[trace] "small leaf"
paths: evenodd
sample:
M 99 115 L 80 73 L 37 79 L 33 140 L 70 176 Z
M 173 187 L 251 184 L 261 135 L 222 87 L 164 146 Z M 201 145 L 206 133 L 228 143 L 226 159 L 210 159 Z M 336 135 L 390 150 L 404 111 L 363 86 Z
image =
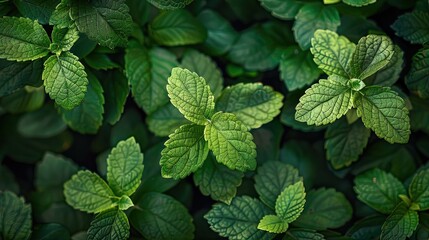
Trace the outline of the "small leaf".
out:
M 419 217 L 417 212 L 408 209 L 408 206 L 402 202 L 397 205 L 393 211 L 386 220 L 383 225 L 381 229 L 381 233 L 380 240 L 388 240 L 392 239 L 399 240 L 404 240 L 412 235 L 412 234 L 416 229 L 418 225 L 419 221 Z
M 278 18 L 286 20 L 292 20 L 297 14 L 300 9 L 303 5 L 303 3 L 302 3 L 297 0 L 259 0 L 262 6 L 266 9 L 272 13 L 272 15 Z
M 275 209 L 276 214 L 285 222 L 290 223 L 296 220 L 300 215 L 304 209 L 305 201 L 306 203 L 305 197 L 306 195 L 304 186 L 302 181 L 299 181 L 291 185 L 290 185 L 283 190 L 276 200 Z
M 183 125 L 190 123 L 186 118 L 184 118 L 182 114 L 169 102 L 161 107 L 146 118 L 149 130 L 153 132 L 156 136 L 167 136 L 174 132 L 178 128 Z
M 429 81 L 427 81 L 427 77 L 429 73 L 429 49 L 422 48 L 413 57 L 411 64 L 411 68 L 409 72 L 406 77 L 405 82 L 408 88 L 422 98 L 429 98 Z
M 342 0 L 342 2 L 344 2 L 346 4 L 356 7 L 362 7 L 376 2 L 378 0 Z
M 416 44 L 426 44 L 429 40 L 429 13 L 419 10 L 421 9 L 416 8 L 413 12 L 404 14 L 398 17 L 391 27 L 395 30 L 396 35 L 401 37 L 410 42 Z
M 185 6 L 189 4 L 194 0 L 147 0 L 148 2 L 152 4 L 156 7 L 163 10 L 171 10 L 187 7 Z
M 419 208 L 418 210 L 420 211 L 424 211 L 429 209 L 429 169 L 425 169 L 427 170 L 422 170 L 417 173 L 413 178 L 411 183 L 409 187 L 409 195 L 413 204 L 417 204 Z
M 23 198 L 16 196 L 14 193 L 7 191 L 3 192 L 0 192 L 0 238 L 5 239 L 28 239 L 31 233 L 32 222 L 31 213 L 31 205 L 25 203 Z
M 286 232 L 289 226 L 288 223 L 284 221 L 276 215 L 265 215 L 260 221 L 258 225 L 258 229 L 266 231 L 272 233 L 282 233 Z
M 103 240 L 128 239 L 130 234 L 130 228 L 129 224 L 128 219 L 125 213 L 117 208 L 113 208 L 102 212 L 97 215 L 92 222 L 87 232 L 87 240 Z
M 77 40 L 78 40 L 79 36 L 79 32 L 74 24 L 68 28 L 60 28 L 56 26 L 55 25 L 51 34 L 53 43 L 50 46 L 50 50 L 55 53 L 59 53 L 62 51 L 69 51 Z
M 119 209 L 124 211 L 130 208 L 131 207 L 135 206 L 134 205 L 132 201 L 127 195 L 122 195 L 124 196 L 121 196 L 119 200 L 116 202 L 118 206 Z
M 55 188 L 62 188 L 65 182 L 72 177 L 72 175 L 78 172 L 78 166 L 72 161 L 62 156 L 47 152 L 44 156 L 41 162 L 37 165 L 35 175 L 35 185 L 38 191 L 49 190 Z

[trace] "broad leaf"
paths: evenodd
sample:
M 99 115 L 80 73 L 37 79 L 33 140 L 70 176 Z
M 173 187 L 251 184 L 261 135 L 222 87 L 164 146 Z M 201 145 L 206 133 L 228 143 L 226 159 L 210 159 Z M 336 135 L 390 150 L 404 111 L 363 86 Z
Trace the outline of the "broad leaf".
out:
M 302 3 L 297 0 L 259 0 L 262 6 L 266 9 L 272 13 L 272 15 L 278 18 L 286 20 L 290 20 L 294 18 L 300 9 L 303 5 L 303 3 Z
M 393 211 L 386 220 L 381 229 L 381 233 L 380 240 L 388 240 L 392 239 L 399 240 L 404 240 L 412 235 L 412 234 L 416 229 L 419 222 L 419 218 L 418 213 L 412 210 L 408 209 L 408 207 L 403 201 L 397 205 Z
M 26 113 L 19 119 L 17 126 L 18 133 L 24 137 L 33 138 L 49 138 L 58 135 L 66 129 L 67 127 L 60 115 L 55 109 L 53 104 L 46 104 L 39 109 L 35 111 Z
M 3 192 L 0 192 L 0 238 L 5 239 L 28 239 L 31 233 L 32 222 L 31 213 L 31 205 L 25 203 L 23 198 L 16 196 L 14 193 L 7 191 Z
M 45 240 L 64 239 L 71 239 L 70 233 L 68 229 L 62 225 L 57 223 L 46 223 L 38 226 L 35 230 L 31 235 L 31 239 L 41 239 Z
M 0 59 L 0 75 L 2 76 L 2 80 L 0 82 L 0 97 L 8 95 L 25 86 L 30 85 L 35 86 L 40 85 L 41 81 L 41 76 L 43 68 L 42 64 L 42 60 L 31 61 L 21 62 L 17 62 Z
M 186 5 L 190 4 L 193 0 L 147 0 L 148 2 L 152 4 L 156 7 L 163 10 L 171 10 L 179 8 L 183 8 L 187 6 Z
M 398 17 L 392 26 L 395 31 L 396 35 L 401 37 L 412 43 L 419 44 L 426 44 L 429 40 L 429 13 L 421 10 L 421 9 L 416 8 L 416 10 L 410 13 L 406 13 Z
M 427 81 L 427 77 L 429 73 L 429 49 L 423 48 L 416 53 L 413 57 L 411 64 L 411 68 L 406 78 L 405 82 L 407 86 L 410 90 L 414 92 L 418 95 L 423 98 L 429 98 L 429 81 Z
M 322 234 L 318 233 L 314 230 L 308 229 L 290 229 L 287 233 L 283 238 L 283 240 L 325 240 L 325 238 Z M 342 239 L 340 236 L 339 239 Z M 349 238 L 344 238 L 347 239 Z
M 107 54 L 92 52 L 92 53 L 85 57 L 84 59 L 87 64 L 92 68 L 98 70 L 108 70 L 122 67 L 120 65 L 112 61 Z
M 51 34 L 53 43 L 50 46 L 50 50 L 55 53 L 59 53 L 62 51 L 69 51 L 72 47 L 79 37 L 79 33 L 75 25 L 73 25 L 68 28 L 61 28 L 54 26 L 53 30 Z
M 49 23 L 50 25 L 54 25 L 60 28 L 65 28 L 70 27 L 73 23 L 73 22 L 70 17 L 69 10 L 70 12 L 70 4 L 66 1 L 61 1 L 56 7 L 49 19 Z
M 191 123 L 186 119 L 185 119 L 181 113 L 169 102 L 161 107 L 146 118 L 149 130 L 153 132 L 156 136 L 167 136 L 172 133 L 178 128 L 184 124 Z
M 46 32 L 38 22 L 27 18 L 22 18 L 3 16 L 5 17 L 0 18 L 0 58 L 10 60 L 23 61 L 34 60 L 46 56 L 49 52 L 50 40 Z
M 51 16 L 56 6 L 59 4 L 60 0 L 16 0 L 14 3 L 16 6 L 18 10 L 22 15 L 23 16 L 29 18 L 33 20 L 37 20 L 39 23 L 44 25 L 48 23 Z M 1 2 L 6 2 L 4 1 L 0 1 Z
M 254 170 L 256 167 L 256 146 L 253 141 L 253 136 L 241 122 L 236 118 L 234 114 L 218 112 L 219 113 L 214 114 L 209 124 L 205 128 L 204 133 L 204 137 L 208 143 L 209 149 L 211 149 L 216 157 L 216 160 L 233 170 L 236 169 L 243 172 L 249 170 Z
M 356 7 L 360 7 L 368 5 L 376 2 L 378 0 L 343 0 L 341 1 L 349 5 Z
M 392 86 L 399 78 L 404 64 L 403 57 L 404 54 L 402 50 L 396 45 L 394 47 L 394 53 L 388 64 L 373 75 L 365 79 L 365 84 L 369 85 Z M 414 60 L 412 63 L 413 64 Z M 407 79 L 406 82 L 407 84 Z
M 52 153 L 48 152 L 44 156 L 42 161 L 38 164 L 36 168 L 35 179 L 35 185 L 38 191 L 49 190 L 53 188 L 61 188 L 66 181 L 71 178 L 73 174 L 77 173 L 78 167 L 75 163 L 68 159 L 60 155 L 56 155 Z
M 429 209 L 429 169 L 425 169 L 427 170 L 422 170 L 416 174 L 413 178 L 411 183 L 409 187 L 409 195 L 413 204 L 417 204 L 418 206 L 418 210 L 420 211 L 424 211 Z
M 183 178 L 200 168 L 206 159 L 208 154 L 208 145 L 204 138 L 204 126 L 201 126 L 193 124 L 188 124 L 182 126 L 169 136 L 169 138 L 165 143 L 165 147 L 161 154 L 162 156 L 160 160 L 161 170 L 162 177 L 178 179 Z
M 129 233 L 130 228 L 129 224 L 128 219 L 125 213 L 117 208 L 113 208 L 102 212 L 97 215 L 92 222 L 87 232 L 87 240 L 103 240 L 128 239 L 130 232 Z
M 289 226 L 288 223 L 283 220 L 276 215 L 265 215 L 260 221 L 258 225 L 258 229 L 266 231 L 272 233 L 281 233 L 286 232 Z
M 304 209 L 304 206 L 306 201 L 305 199 L 306 195 L 304 186 L 302 181 L 299 181 L 285 188 L 278 197 L 275 204 L 275 211 L 277 215 L 285 222 L 290 223 L 296 220 L 300 215 Z

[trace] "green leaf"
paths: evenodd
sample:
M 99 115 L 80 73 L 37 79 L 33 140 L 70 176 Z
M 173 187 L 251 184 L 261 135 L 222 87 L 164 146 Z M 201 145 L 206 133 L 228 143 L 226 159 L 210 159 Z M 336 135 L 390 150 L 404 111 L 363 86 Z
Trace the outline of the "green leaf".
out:
M 102 212 L 97 215 L 92 222 L 87 232 L 87 240 L 103 240 L 128 239 L 130 234 L 130 228 L 129 224 L 128 219 L 125 213 L 117 208 L 113 208 Z
M 34 111 L 38 109 L 43 105 L 45 97 L 44 91 L 42 87 L 36 88 L 26 86 L 26 87 L 20 89 L 9 95 L 0 98 L 0 105 L 6 112 L 13 113 L 18 113 L 29 112 Z
M 197 75 L 197 74 L 186 69 L 176 67 L 172 69 L 171 75 L 168 79 L 167 90 L 171 102 L 187 119 L 199 125 L 204 125 L 208 123 L 208 119 L 212 117 L 214 109 L 214 97 L 210 89 L 210 86 L 206 83 L 205 79 Z
M 314 57 L 314 61 L 318 66 L 322 70 L 329 75 L 335 74 L 346 78 L 350 78 L 350 72 L 348 68 L 352 55 L 355 50 L 355 44 L 351 42 L 344 36 L 340 36 L 336 33 L 332 31 L 328 30 L 317 30 L 314 34 L 314 36 L 311 41 L 312 48 L 311 46 L 310 50 Z
M 113 207 L 117 205 L 113 200 L 114 194 L 106 182 L 97 175 L 87 170 L 83 171 L 80 171 L 76 174 L 68 181 L 64 185 L 64 193 L 66 202 L 74 208 L 83 211 L 90 213 L 98 213 Z
M 357 176 L 354 181 L 355 185 L 354 189 L 357 194 L 357 198 L 361 201 L 378 211 L 387 214 L 391 213 L 394 209 L 401 201 L 399 197 L 400 194 L 406 194 L 406 190 L 400 181 L 390 173 L 387 173 L 379 169 L 373 169 Z
M 80 32 L 84 33 L 92 40 L 97 41 L 100 45 L 112 48 L 117 46 L 122 47 L 126 46 L 128 37 L 132 31 L 132 19 L 129 13 L 129 9 L 124 0 L 93 0 L 89 1 L 85 0 L 78 0 L 74 1 L 70 1 L 71 5 L 70 14 Z
M 139 186 L 141 182 L 142 175 L 144 167 L 143 164 L 143 155 L 141 152 L 140 147 L 135 141 L 134 137 L 132 137 L 120 142 L 112 150 L 109 155 L 107 159 L 107 180 L 110 186 L 114 193 L 118 196 L 125 195 L 129 196 L 134 193 Z
M 0 97 L 6 96 L 27 85 L 38 86 L 41 82 L 41 75 L 43 67 L 42 64 L 42 60 L 19 62 L 11 61 L 0 59 L 0 75 L 2 76 L 2 80 L 0 82 Z
M 120 65 L 112 61 L 107 54 L 92 52 L 92 53 L 85 57 L 84 59 L 87 64 L 92 68 L 98 70 L 108 70 L 122 67 Z
M 337 75 L 333 75 L 325 79 L 321 79 L 318 83 L 314 84 L 310 88 L 306 90 L 304 95 L 300 99 L 298 104 L 296 107 L 295 119 L 301 122 L 305 122 L 309 125 L 322 125 L 334 122 L 337 119 L 346 114 L 348 110 L 352 108 L 353 104 L 353 92 L 351 88 L 346 85 L 346 79 Z
M 255 180 L 255 188 L 259 196 L 261 201 L 274 210 L 276 201 L 278 197 L 284 189 L 290 185 L 294 184 L 299 181 L 302 181 L 302 177 L 300 177 L 297 169 L 290 165 L 279 161 L 269 161 L 260 167 L 259 166 L 257 173 L 254 178 Z
M 41 162 L 37 165 L 36 169 L 35 178 L 35 185 L 38 191 L 49 190 L 55 188 L 62 188 L 63 184 L 69 179 L 76 173 L 78 172 L 78 166 L 72 161 L 62 156 L 47 152 L 44 156 Z
M 2 216 L 0 219 L 0 237 L 3 239 L 28 239 L 31 233 L 32 220 L 31 217 L 31 205 L 25 203 L 23 198 L 16 196 L 14 193 L 7 191 L 3 192 L 0 192 L 0 216 Z
M 130 208 L 131 207 L 135 206 L 134 205 L 131 199 L 126 195 L 122 195 L 118 201 L 116 201 L 117 204 L 119 209 L 124 211 Z
M 48 224 L 43 224 L 36 228 L 34 232 L 32 232 L 31 237 L 31 239 L 49 240 L 64 239 L 71 239 L 69 230 L 65 227 L 60 224 L 56 223 L 46 223 Z
M 214 200 L 223 202 L 229 205 L 235 196 L 237 191 L 237 187 L 241 185 L 243 176 L 243 173 L 236 171 L 231 170 L 223 165 L 216 162 L 212 155 L 209 155 L 208 159 L 204 163 L 201 168 L 194 173 L 193 178 L 195 185 L 198 186 L 202 194 L 206 196 L 210 196 Z
M 285 20 L 292 20 L 297 14 L 303 5 L 304 4 L 296 0 L 259 0 L 261 4 L 266 10 L 270 11 L 272 15 L 278 18 Z
M 178 128 L 184 124 L 190 123 L 189 121 L 183 117 L 183 116 L 171 103 L 167 103 L 167 104 L 161 107 L 146 118 L 149 130 L 153 132 L 156 136 L 167 136 L 172 133 Z
M 46 32 L 38 22 L 27 18 L 21 18 L 5 16 L 0 19 L 0 58 L 10 60 L 23 61 L 34 60 L 46 56 L 49 52 L 50 40 Z
M 422 11 L 417 8 L 413 12 L 404 14 L 398 17 L 391 27 L 395 30 L 396 35 L 401 37 L 410 42 L 416 44 L 426 44 L 429 40 L 429 12 Z
M 283 240 L 325 240 L 325 238 L 322 234 L 318 233 L 314 230 L 306 229 L 290 229 L 283 238 Z M 343 238 L 338 238 L 341 239 Z
M 293 30 L 295 38 L 301 49 L 305 50 L 309 49 L 311 44 L 310 42 L 312 37 L 316 30 L 321 29 L 325 29 L 335 31 L 340 24 L 340 17 L 338 12 L 336 8 L 331 6 L 325 6 L 321 3 L 312 3 L 310 4 L 305 4 L 299 11 L 295 18 L 296 19 L 293 26 Z
M 263 124 L 270 122 L 273 118 L 279 114 L 282 106 L 283 95 L 275 91 L 269 86 L 265 86 L 260 83 L 250 83 L 246 84 L 240 83 L 223 89 L 221 97 L 217 100 L 216 107 L 216 111 L 223 111 L 233 113 L 237 118 L 240 121 L 249 128 L 258 128 Z
M 259 240 L 272 239 L 274 235 L 264 231 L 258 230 L 257 226 L 260 220 L 266 215 L 270 214 L 269 210 L 263 203 L 256 199 L 251 198 L 247 196 L 241 196 L 233 199 L 230 205 L 228 205 L 221 203 L 215 204 L 212 208 L 204 217 L 208 221 L 210 228 L 221 236 L 226 237 L 232 240 L 246 239 L 251 240 Z
M 0 165 L 0 191 L 3 191 L 8 190 L 15 193 L 18 193 L 20 188 L 18 184 L 12 171 L 10 170 L 6 167 L 2 165 Z
M 361 121 L 357 121 L 351 124 L 349 124 L 345 118 L 343 118 L 329 126 L 325 134 L 325 146 L 327 159 L 330 161 L 332 166 L 336 169 L 338 169 L 349 166 L 352 162 L 357 161 L 359 157 L 362 153 L 368 142 L 370 135 L 370 130 L 363 125 Z
M 335 191 L 335 189 L 331 188 L 327 189 L 323 188 L 311 191 L 307 194 L 304 209 L 299 218 L 294 223 L 295 226 L 317 230 L 325 230 L 329 228 L 339 228 L 352 218 L 352 212 L 353 210 L 351 205 L 345 196 L 340 192 Z
M 412 210 L 408 209 L 408 207 L 405 203 L 401 202 L 396 207 L 386 220 L 382 227 L 381 235 L 379 240 L 388 240 L 392 239 L 399 240 L 403 240 L 411 236 L 416 229 L 418 225 L 419 221 L 418 213 Z
M 59 53 L 63 51 L 69 51 L 72 47 L 79 37 L 79 33 L 75 25 L 73 25 L 68 28 L 60 28 L 56 26 L 55 25 L 51 34 L 53 43 L 50 46 L 50 50 L 55 53 Z
M 56 6 L 59 4 L 60 0 L 18 0 L 14 1 L 14 3 L 17 8 L 22 15 L 33 20 L 37 20 L 39 23 L 44 25 L 48 23 L 51 16 Z
M 58 4 L 49 19 L 49 23 L 50 25 L 54 25 L 59 28 L 66 28 L 70 27 L 73 23 L 73 21 L 71 20 L 69 12 L 70 12 L 70 5 L 68 2 L 64 1 Z
M 417 210 L 422 211 L 424 211 L 429 209 L 429 169 L 424 169 L 426 170 L 419 171 L 413 178 L 411 183 L 409 187 L 409 195 L 413 204 L 418 204 L 419 209 Z
M 69 52 L 63 52 L 61 55 L 49 57 L 45 62 L 42 77 L 46 91 L 52 99 L 54 99 L 57 104 L 68 110 L 72 109 L 81 103 L 87 90 L 88 81 L 86 71 L 85 73 L 84 67 L 76 56 Z
M 360 7 L 368 5 L 376 2 L 378 0 L 342 0 L 342 2 L 344 2 L 346 4 L 356 7 Z
M 216 157 L 216 160 L 233 170 L 236 169 L 243 172 L 249 170 L 254 170 L 256 167 L 256 146 L 253 141 L 253 136 L 241 122 L 236 118 L 234 114 L 228 113 L 217 112 L 212 118 L 210 123 L 205 127 L 204 134 L 204 138 L 208 143 L 209 149 L 211 149 Z
M 357 106 L 357 113 L 359 117 L 362 117 L 362 120 L 366 127 L 372 129 L 378 137 L 382 138 L 391 143 L 404 143 L 408 142 L 410 131 L 410 120 L 408 116 L 408 111 L 402 98 L 395 92 L 386 87 L 370 86 L 372 87 L 367 87 L 361 90 L 361 94 L 357 94 L 355 100 L 354 105 Z
M 429 49 L 423 48 L 416 53 L 413 57 L 411 64 L 411 69 L 406 77 L 405 82 L 408 88 L 419 96 L 423 98 L 429 98 L 429 83 L 427 80 L 427 76 L 429 73 Z
M 403 64 L 404 63 L 403 58 L 404 53 L 403 52 L 396 44 L 394 47 L 394 53 L 388 64 L 373 75 L 365 79 L 366 84 L 369 85 L 392 86 L 399 78 L 402 70 Z M 413 64 L 414 60 L 412 63 Z M 407 79 L 406 82 L 407 84 Z
M 122 72 L 117 72 L 115 71 L 110 77 L 101 82 L 104 91 L 105 107 L 105 112 L 104 117 L 105 121 L 112 125 L 113 125 L 119 121 L 124 110 L 125 105 L 129 92 L 128 79 L 124 76 Z
M 169 136 L 169 138 L 165 143 L 165 148 L 161 154 L 162 156 L 160 160 L 161 170 L 162 177 L 178 179 L 184 178 L 201 167 L 207 157 L 208 151 L 208 145 L 204 139 L 204 127 L 194 124 L 186 124 L 177 129 L 174 133 Z
M 304 186 L 302 181 L 299 181 L 285 188 L 278 197 L 275 204 L 275 211 L 278 216 L 285 222 L 290 223 L 296 220 L 300 215 L 304 209 L 304 206 L 306 201 L 305 199 L 306 195 Z
M 394 46 L 389 38 L 385 36 L 375 35 L 369 35 L 360 39 L 353 54 L 350 64 L 351 76 L 363 80 L 372 75 L 387 65 L 392 57 L 394 53 Z
M 61 117 L 57 112 L 52 104 L 44 104 L 41 108 L 37 110 L 32 112 L 26 113 L 19 119 L 17 126 L 18 133 L 24 137 L 33 138 L 49 138 L 59 134 L 65 130 L 67 126 L 66 125 L 61 118 Z
M 152 4 L 156 7 L 163 10 L 171 10 L 175 9 L 187 7 L 185 6 L 189 4 L 194 0 L 147 0 L 148 2 Z
M 272 233 L 282 233 L 286 232 L 289 226 L 287 222 L 284 221 L 276 215 L 265 215 L 260 221 L 257 227 L 258 227 L 258 229 L 266 231 Z
M 193 224 L 193 220 L 188 211 L 180 202 L 169 196 L 163 194 L 152 192 L 144 195 L 137 204 L 137 208 L 133 209 L 130 214 L 130 220 L 133 227 L 147 239 L 153 239 L 168 240 L 181 239 L 185 240 L 194 238 L 194 232 L 195 228 Z
M 204 27 L 189 11 L 182 9 L 179 9 L 171 11 L 165 11 L 158 14 L 152 21 L 149 25 L 149 36 L 161 45 L 172 46 L 177 46 L 193 44 L 204 42 L 207 37 L 207 31 Z

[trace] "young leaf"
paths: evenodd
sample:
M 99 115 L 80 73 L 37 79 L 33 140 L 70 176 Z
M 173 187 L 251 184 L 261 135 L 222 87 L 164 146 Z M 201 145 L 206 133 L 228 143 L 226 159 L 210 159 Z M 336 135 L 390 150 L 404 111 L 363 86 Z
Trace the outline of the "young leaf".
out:
M 306 90 L 304 95 L 300 99 L 300 101 L 296 107 L 295 119 L 301 122 L 305 122 L 309 125 L 322 125 L 334 122 L 337 119 L 346 114 L 348 110 L 352 108 L 353 104 L 353 92 L 351 88 L 344 83 L 348 80 L 344 78 L 336 75 L 332 75 L 326 79 L 322 79 L 310 88 Z
M 106 240 L 123 239 L 128 239 L 130 234 L 130 228 L 129 224 L 128 219 L 125 213 L 117 208 L 113 208 L 102 212 L 97 215 L 92 222 L 87 232 L 87 240 L 101 240 L 108 239 Z
M 170 135 L 168 140 L 165 143 L 165 147 L 161 154 L 162 156 L 160 160 L 161 170 L 162 177 L 178 179 L 183 178 L 200 168 L 206 159 L 209 151 L 207 142 L 204 139 L 204 126 L 200 126 L 195 124 L 186 124 L 177 129 L 174 133 Z
M 294 184 L 287 187 L 283 190 L 276 200 L 275 209 L 276 214 L 285 222 L 290 223 L 296 220 L 300 215 L 304 209 L 305 201 L 306 203 L 305 197 L 306 195 L 304 186 L 302 181 L 299 181 Z
M 147 0 L 148 2 L 152 4 L 156 7 L 163 10 L 171 10 L 187 7 L 185 6 L 189 4 L 194 0 Z
M 404 240 L 412 235 L 412 234 L 416 229 L 418 225 L 419 221 L 418 213 L 412 210 L 408 209 L 408 207 L 403 201 L 397 205 L 393 211 L 386 220 L 381 229 L 381 233 L 380 240 L 388 240 L 392 239 L 399 240 Z
M 392 212 L 394 209 L 401 201 L 399 197 L 400 194 L 406 194 L 406 190 L 400 181 L 391 174 L 383 171 L 379 169 L 373 169 L 362 174 L 356 177 L 354 181 L 355 185 L 354 189 L 358 195 L 357 194 L 357 198 L 369 206 L 382 213 L 388 214 Z
M 46 56 L 49 52 L 50 40 L 46 32 L 38 22 L 27 18 L 21 18 L 5 16 L 0 19 L 0 58 L 10 60 L 23 61 L 34 60 Z
M 70 110 L 80 104 L 84 97 L 87 90 L 88 81 L 86 71 L 85 73 L 84 67 L 76 56 L 69 52 L 64 52 L 57 56 L 56 55 L 49 57 L 44 64 L 45 67 L 42 76 L 44 83 L 45 89 L 51 98 L 55 100 L 55 102 L 65 109 Z
M 341 1 L 349 5 L 356 7 L 360 7 L 368 5 L 376 2 L 376 0 L 343 0 Z
M 14 193 L 7 191 L 3 192 L 0 192 L 0 238 L 5 239 L 28 239 L 31 233 L 32 220 L 31 217 L 31 205 L 25 204 L 24 199 L 17 196 Z
M 61 1 L 56 7 L 49 19 L 49 23 L 50 25 L 54 25 L 59 28 L 66 28 L 70 27 L 73 23 L 72 19 L 70 17 L 70 13 L 69 15 L 70 9 L 70 4 L 65 1 Z
M 59 53 L 63 51 L 69 51 L 77 40 L 78 40 L 79 36 L 79 32 L 74 24 L 68 28 L 60 28 L 56 26 L 55 25 L 51 34 L 53 43 L 50 46 L 50 50 L 55 53 Z
M 44 156 L 41 162 L 36 166 L 36 172 L 35 185 L 38 191 L 49 190 L 53 188 L 62 188 L 63 184 L 74 174 L 78 172 L 78 167 L 75 163 L 68 159 L 60 155 L 56 155 L 52 153 L 47 152 Z
M 68 181 L 64 185 L 64 193 L 66 202 L 74 208 L 83 211 L 90 213 L 98 213 L 113 207 L 117 204 L 113 202 L 114 193 L 103 179 L 101 179 L 98 175 L 86 170 L 84 171 L 80 171 L 76 174 Z
M 253 141 L 253 136 L 241 122 L 236 118 L 234 114 L 218 112 L 213 115 L 210 123 L 205 127 L 204 134 L 204 138 L 208 143 L 209 149 L 211 149 L 216 157 L 216 160 L 233 170 L 236 169 L 243 172 L 249 170 L 254 170 L 256 167 L 256 146 Z
M 157 110 L 151 114 L 146 118 L 149 130 L 153 132 L 156 136 L 167 136 L 175 131 L 176 129 L 185 124 L 191 123 L 185 118 L 183 116 L 169 101 L 168 103 L 164 105 Z
M 171 103 L 189 120 L 200 125 L 204 125 L 208 123 L 208 119 L 212 117 L 214 109 L 214 97 L 208 85 L 206 84 L 205 79 L 186 69 L 178 68 L 173 68 L 170 76 L 168 79 L 167 90 Z
M 129 196 L 134 193 L 139 186 L 141 182 L 142 175 L 144 167 L 143 164 L 143 155 L 141 152 L 139 144 L 135 142 L 134 136 L 124 141 L 120 141 L 112 150 L 109 155 L 107 159 L 107 180 L 110 186 L 114 193 L 118 196 L 125 195 Z
M 262 6 L 266 9 L 272 13 L 272 15 L 278 18 L 286 20 L 292 20 L 297 14 L 300 9 L 303 5 L 304 4 L 296 0 L 259 0 Z
M 426 44 L 429 40 L 429 13 L 419 10 L 417 7 L 416 10 L 410 13 L 406 13 L 398 17 L 397 19 L 391 27 L 395 30 L 396 35 L 401 37 L 410 42 L 416 44 Z
M 204 217 L 208 222 L 212 230 L 219 233 L 220 236 L 228 238 L 232 240 L 246 239 L 251 240 L 265 240 L 272 239 L 275 235 L 264 231 L 258 230 L 257 226 L 260 220 L 266 215 L 270 214 L 269 209 L 262 203 L 259 200 L 251 198 L 247 196 L 241 196 L 233 199 L 230 205 L 222 204 L 224 203 L 215 204 L 212 208 Z
M 409 195 L 413 204 L 418 204 L 419 209 L 417 210 L 422 211 L 424 211 L 429 209 L 429 169 L 427 169 L 419 172 L 414 176 L 411 183 L 409 187 Z
M 117 46 L 124 47 L 126 46 L 128 37 L 132 31 L 132 19 L 129 13 L 129 9 L 124 0 L 95 0 L 91 1 L 83 0 L 77 0 L 75 1 L 70 1 L 71 5 L 70 14 L 71 18 L 75 21 L 76 25 L 80 32 L 84 33 L 92 40 L 97 41 L 100 45 L 112 48 Z
M 36 86 L 40 84 L 42 71 L 43 69 L 42 60 L 19 62 L 11 61 L 0 59 L 0 76 L 2 76 L 2 80 L 0 82 L 0 97 L 8 95 L 14 92 L 18 89 L 25 87 L 27 85 Z
M 378 137 L 382 138 L 391 143 L 404 143 L 408 142 L 410 131 L 410 121 L 407 108 L 406 108 L 404 100 L 394 91 L 390 90 L 389 88 L 376 86 L 373 86 L 362 89 L 360 94 L 356 95 L 354 106 L 357 106 L 357 115 L 362 118 L 362 120 L 366 127 L 372 129 Z
M 286 232 L 289 226 L 288 223 L 283 220 L 276 215 L 265 215 L 260 221 L 257 227 L 258 227 L 258 229 L 266 231 L 272 233 L 281 233 Z
M 413 57 L 411 64 L 411 69 L 406 77 L 405 82 L 408 88 L 412 91 L 417 93 L 419 97 L 425 98 L 429 98 L 429 81 L 427 81 L 427 77 L 429 73 L 429 49 L 423 48 L 416 53 Z
M 317 30 L 314 34 L 314 36 L 311 40 L 312 47 L 309 49 L 314 56 L 313 60 L 317 64 L 319 68 L 323 70 L 326 74 L 331 75 L 335 74 L 346 78 L 350 78 L 350 72 L 348 68 L 349 63 L 351 59 L 352 55 L 355 50 L 355 44 L 351 42 L 344 36 L 340 36 L 336 33 L 332 31 L 328 30 Z

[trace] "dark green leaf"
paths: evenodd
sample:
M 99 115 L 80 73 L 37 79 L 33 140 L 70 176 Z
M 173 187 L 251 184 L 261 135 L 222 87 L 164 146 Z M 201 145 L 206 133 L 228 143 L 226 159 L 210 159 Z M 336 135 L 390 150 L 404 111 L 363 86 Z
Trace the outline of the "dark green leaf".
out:
M 10 94 L 19 89 L 27 85 L 37 86 L 42 84 L 41 78 L 42 70 L 42 60 L 31 61 L 21 62 L 16 62 L 0 59 L 0 74 L 2 77 L 0 84 L 0 97 Z
M 53 188 L 62 188 L 63 184 L 75 174 L 78 170 L 78 166 L 73 162 L 69 159 L 62 156 L 47 152 L 44 156 L 41 162 L 37 165 L 36 169 L 35 180 L 35 185 L 38 191 L 49 190 Z
M 25 137 L 40 138 L 48 138 L 56 135 L 60 133 L 66 129 L 66 124 L 62 121 L 61 117 L 57 112 L 52 104 L 46 104 L 39 109 L 35 111 L 24 114 L 20 119 L 17 126 L 17 129 L 20 134 Z
M 429 49 L 422 49 L 414 55 L 411 63 L 411 67 L 410 71 L 407 76 L 405 82 L 407 86 L 410 90 L 414 92 L 418 95 L 423 98 L 429 98 L 429 81 L 427 81 L 427 76 L 429 72 Z
M 190 123 L 171 103 L 167 103 L 159 108 L 154 112 L 147 117 L 147 123 L 149 128 L 155 135 L 160 136 L 167 136 L 172 133 L 179 127 L 184 124 Z
M 426 44 L 429 40 L 429 13 L 422 10 L 416 7 L 416 10 L 410 13 L 406 13 L 402 15 L 396 20 L 392 26 L 398 36 L 402 37 L 408 41 L 412 43 L 422 44 Z
M 88 230 L 87 235 L 87 240 L 103 240 L 128 239 L 129 235 L 130 235 L 129 231 L 130 227 L 129 224 L 128 219 L 125 213 L 117 208 L 112 208 L 114 209 L 107 210 L 98 214 L 91 223 L 91 225 Z
M 164 10 L 171 10 L 179 8 L 183 8 L 187 5 L 191 3 L 194 0 L 146 0 L 158 8 Z
M 410 200 L 411 200 L 413 204 L 417 204 L 418 205 L 418 209 L 416 210 L 423 211 L 429 209 L 429 169 L 419 171 L 413 178 L 411 183 L 409 187 L 409 192 Z
M 303 3 L 297 0 L 259 0 L 262 6 L 266 9 L 271 12 L 273 16 L 286 20 L 290 20 L 294 18 L 303 5 Z
M 66 228 L 59 224 L 55 223 L 47 223 L 49 224 L 44 224 L 35 229 L 31 236 L 31 239 L 38 240 L 51 240 L 66 239 L 70 239 L 70 233 Z
M 129 92 L 129 87 L 127 78 L 121 73 L 116 71 L 106 79 L 101 82 L 104 92 L 105 106 L 105 112 L 104 117 L 105 121 L 112 125 L 119 121 L 124 110 L 125 105 Z
M 379 240 L 389 240 L 393 239 L 398 240 L 403 240 L 410 236 L 416 230 L 419 220 L 418 213 L 412 210 L 408 209 L 408 206 L 404 202 L 400 202 L 386 220 L 382 227 L 381 235 Z
M 0 192 L 0 216 L 2 216 L 0 219 L 0 237 L 3 239 L 26 239 L 30 237 L 31 231 L 32 222 L 31 213 L 31 205 L 25 203 L 23 198 L 16 196 L 14 193 L 7 191 L 3 192 Z

